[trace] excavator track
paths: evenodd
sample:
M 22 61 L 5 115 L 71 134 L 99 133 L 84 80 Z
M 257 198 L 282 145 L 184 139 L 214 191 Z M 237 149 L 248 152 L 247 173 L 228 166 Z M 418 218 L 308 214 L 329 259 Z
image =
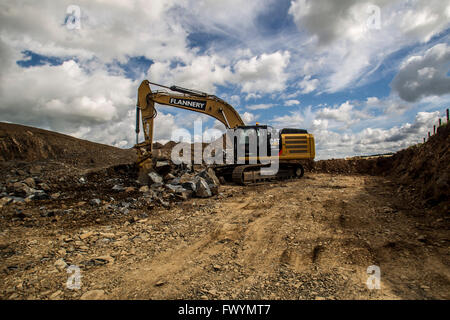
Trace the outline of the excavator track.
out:
M 253 184 L 266 181 L 277 180 L 281 180 L 299 178 L 303 176 L 304 172 L 302 165 L 298 164 L 294 166 L 292 165 L 280 165 L 279 170 L 273 174 L 261 174 L 261 168 L 268 167 L 268 165 L 258 164 L 252 164 L 248 165 L 242 165 L 238 166 L 233 170 L 232 174 L 232 178 L 233 182 L 237 184 L 244 185 Z

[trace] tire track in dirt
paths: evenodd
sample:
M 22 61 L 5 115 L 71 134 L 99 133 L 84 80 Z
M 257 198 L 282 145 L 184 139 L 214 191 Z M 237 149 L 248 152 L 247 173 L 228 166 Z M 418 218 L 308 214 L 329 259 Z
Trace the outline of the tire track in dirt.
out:
M 106 297 L 112 299 L 332 299 L 448 299 L 450 290 L 448 235 L 448 221 L 444 217 L 418 213 L 400 198 L 393 196 L 394 187 L 387 179 L 367 176 L 336 176 L 328 174 L 310 174 L 299 180 L 246 187 L 234 186 L 221 186 L 222 197 L 217 199 L 191 199 L 174 208 L 148 212 L 149 216 L 130 223 L 112 219 L 109 224 L 72 227 L 74 241 L 66 243 L 62 240 L 58 222 L 43 229 L 30 229 L 19 225 L 3 231 L 0 240 L 5 242 L 12 237 L 17 241 L 5 248 L 4 267 L 13 263 L 20 266 L 33 257 L 37 264 L 23 270 L 9 270 L 0 286 L 1 297 L 9 297 L 5 292 L 16 285 L 18 279 L 29 287 L 23 293 L 45 300 L 59 290 L 59 297 L 76 299 L 89 290 L 104 290 Z M 78 264 L 93 257 L 111 255 L 115 262 L 83 269 L 83 288 L 76 292 L 65 290 L 66 272 L 55 270 L 52 258 L 43 261 L 41 257 L 51 257 L 61 249 L 61 243 L 67 248 L 76 243 L 74 251 L 66 252 L 66 260 Z M 367 267 L 374 264 L 381 267 L 381 290 L 367 290 Z M 83 241 L 76 235 L 91 231 L 98 235 Z M 30 241 L 50 245 L 29 245 Z M 27 256 L 17 256 L 18 251 L 26 252 Z M 36 293 L 30 294 L 31 283 Z

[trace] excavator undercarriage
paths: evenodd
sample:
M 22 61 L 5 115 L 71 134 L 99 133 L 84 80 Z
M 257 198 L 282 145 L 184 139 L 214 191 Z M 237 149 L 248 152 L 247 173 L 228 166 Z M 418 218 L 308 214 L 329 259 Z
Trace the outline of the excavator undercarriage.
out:
M 304 167 L 299 163 L 282 163 L 277 171 L 271 171 L 268 164 L 226 165 L 216 165 L 214 169 L 217 175 L 223 177 L 227 181 L 233 182 L 237 184 L 244 185 L 252 184 L 269 181 L 291 179 L 301 178 L 304 173 Z M 267 168 L 267 171 L 263 170 Z

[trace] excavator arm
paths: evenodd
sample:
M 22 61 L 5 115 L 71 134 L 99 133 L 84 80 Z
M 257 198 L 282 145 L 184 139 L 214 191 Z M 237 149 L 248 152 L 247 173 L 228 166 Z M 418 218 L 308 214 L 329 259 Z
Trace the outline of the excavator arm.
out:
M 141 162 L 150 156 L 152 151 L 153 139 L 154 118 L 156 117 L 155 103 L 168 106 L 184 109 L 209 115 L 224 124 L 226 128 L 234 128 L 245 125 L 240 116 L 234 108 L 226 102 L 216 96 L 193 90 L 186 89 L 174 86 L 169 88 L 164 86 L 157 85 L 175 91 L 182 93 L 177 94 L 159 91 L 152 92 L 150 86 L 151 83 L 147 80 L 143 80 L 138 90 L 137 109 L 137 114 L 136 133 L 139 134 L 139 112 L 141 113 L 145 142 L 136 145 L 139 155 L 138 162 Z M 143 148 L 147 150 L 140 150 Z

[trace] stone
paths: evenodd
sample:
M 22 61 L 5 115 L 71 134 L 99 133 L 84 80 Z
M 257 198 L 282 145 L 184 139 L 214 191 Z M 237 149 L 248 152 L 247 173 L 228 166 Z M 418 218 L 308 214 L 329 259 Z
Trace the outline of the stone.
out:
M 35 190 L 34 194 L 33 194 L 28 198 L 30 198 L 34 200 L 45 200 L 50 199 L 50 197 L 45 191 L 41 190 Z
M 162 206 L 166 208 L 170 208 L 170 203 L 166 201 L 162 200 L 164 199 L 159 198 L 155 199 L 158 201 L 156 202 L 159 202 Z
M 12 187 L 13 187 L 14 191 L 14 194 L 20 196 L 27 196 L 32 195 L 35 191 L 35 189 L 31 188 L 25 184 L 21 182 L 15 182 Z
M 125 190 L 125 192 L 130 193 L 130 192 L 134 192 L 136 189 L 134 187 L 130 186 L 129 188 L 128 186 Z
M 62 293 L 62 292 L 63 291 L 59 290 L 55 292 L 49 296 L 50 301 L 51 300 L 54 300 L 58 298 Z
M 172 173 L 169 173 L 164 176 L 164 181 L 170 181 L 176 178 Z
M 83 184 L 86 183 L 86 179 L 84 177 L 80 177 L 79 180 L 79 182 Z
M 55 200 L 59 198 L 60 197 L 60 193 L 56 192 L 58 193 L 53 193 L 50 195 L 51 199 Z
M 114 238 L 115 236 L 115 234 L 113 233 L 108 233 L 100 232 L 100 236 L 107 238 Z
M 61 258 L 57 260 L 54 264 L 54 265 L 59 271 L 63 271 L 67 266 L 66 262 Z
M 162 183 L 163 181 L 163 179 L 158 173 L 154 172 L 149 172 L 148 175 L 151 184 L 156 183 Z
M 171 179 L 173 180 L 168 181 L 168 183 L 176 185 L 179 185 L 181 182 L 180 178 L 176 177 L 178 178 Z
M 197 188 L 196 190 L 196 183 L 192 181 L 188 181 L 181 184 L 181 185 L 184 189 L 194 191 L 192 192 L 196 192 Z
M 28 186 L 32 188 L 35 188 L 36 186 L 35 180 L 31 177 L 28 178 L 23 181 L 27 186 Z
M 95 260 L 100 261 L 105 261 L 110 264 L 114 263 L 115 259 L 109 255 L 103 255 L 105 256 L 100 256 L 95 258 Z
M 86 232 L 80 235 L 80 239 L 83 240 L 84 240 L 92 236 L 93 234 L 94 236 L 94 232 L 93 231 L 89 231 L 87 232 Z
M 143 193 L 147 193 L 150 192 L 150 188 L 146 185 L 141 187 L 140 186 L 139 191 Z
M 209 184 L 209 187 L 211 191 L 212 195 L 218 195 L 219 193 L 219 186 L 214 184 Z
M 39 186 L 39 188 L 47 192 L 51 190 L 51 188 L 45 183 L 40 183 Z
M 175 193 L 180 193 L 184 191 L 186 191 L 186 189 L 179 185 L 166 184 L 165 187 L 171 191 Z
M 187 173 L 185 173 L 179 177 L 180 181 L 181 184 L 187 182 L 192 181 L 194 179 L 194 175 Z
M 166 168 L 170 166 L 169 162 L 167 161 L 157 161 L 155 165 L 155 168 L 159 169 L 164 168 Z
M 106 296 L 104 290 L 92 290 L 85 292 L 80 298 L 80 300 L 105 300 L 106 298 Z
M 419 235 L 417 238 L 418 241 L 422 242 L 426 242 L 426 237 L 423 235 Z
M 1 208 L 6 205 L 7 205 L 13 201 L 13 199 L 9 197 L 4 197 L 0 199 L 0 208 Z
M 193 191 L 191 190 L 187 190 L 180 192 L 175 195 L 177 196 L 183 200 L 187 200 L 192 197 Z
M 126 189 L 123 185 L 119 184 L 115 185 L 114 185 L 112 189 L 112 190 L 120 192 L 125 190 Z
M 199 176 L 203 178 L 207 181 L 208 184 L 219 185 L 220 185 L 220 182 L 212 168 L 208 168 L 208 169 L 203 170 L 196 176 Z
M 89 204 L 93 206 L 97 206 L 101 204 L 101 200 L 97 198 L 93 199 L 92 198 L 89 202 Z
M 198 197 L 204 198 L 211 197 L 212 195 L 212 193 L 208 184 L 204 178 L 198 176 L 197 178 L 196 176 L 196 188 L 195 195 Z
M 32 174 L 40 174 L 42 171 L 42 167 L 39 165 L 35 165 L 37 166 L 32 166 L 29 171 Z

